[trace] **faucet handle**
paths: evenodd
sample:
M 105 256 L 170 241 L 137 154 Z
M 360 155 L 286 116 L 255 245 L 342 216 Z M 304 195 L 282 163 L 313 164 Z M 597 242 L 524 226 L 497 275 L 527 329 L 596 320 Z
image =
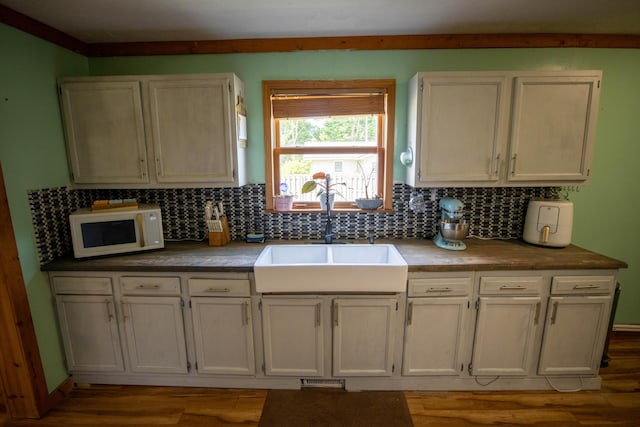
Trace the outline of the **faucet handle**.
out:
M 368 237 L 368 240 L 369 244 L 374 244 L 375 240 L 375 237 L 373 233 L 370 233 Z

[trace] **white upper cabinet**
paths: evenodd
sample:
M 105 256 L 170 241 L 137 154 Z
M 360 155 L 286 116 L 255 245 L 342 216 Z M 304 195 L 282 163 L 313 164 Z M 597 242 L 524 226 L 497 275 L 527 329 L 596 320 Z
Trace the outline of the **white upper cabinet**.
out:
M 578 76 L 565 75 L 559 76 L 537 76 L 519 77 L 515 79 L 514 88 L 509 167 L 506 178 L 510 181 L 565 181 L 578 182 L 587 180 L 591 159 L 593 140 L 595 135 L 601 74 L 596 75 Z
M 503 186 L 584 183 L 588 178 L 597 117 L 601 71 L 525 72 L 424 72 L 416 74 L 409 83 L 408 128 L 408 150 L 412 152 L 413 160 L 407 167 L 406 182 L 413 186 Z
M 415 170 L 409 178 L 411 184 L 452 181 L 457 182 L 497 182 L 501 145 L 505 137 L 505 121 L 508 83 L 506 77 L 498 75 L 453 75 L 424 73 L 413 78 L 410 85 L 411 91 L 422 96 L 410 96 L 409 136 L 410 146 L 415 146 Z
M 75 78 L 60 79 L 61 102 L 64 115 L 70 166 L 73 173 L 73 183 L 79 187 L 103 188 L 200 186 L 209 185 L 223 187 L 244 185 L 246 181 L 246 129 L 238 127 L 245 126 L 244 86 L 234 74 L 195 74 L 186 75 L 124 76 Z
M 85 81 L 73 79 L 60 84 L 60 93 L 65 123 L 68 156 L 74 182 L 80 184 L 121 183 L 140 184 L 149 182 L 140 82 L 136 80 L 102 81 Z

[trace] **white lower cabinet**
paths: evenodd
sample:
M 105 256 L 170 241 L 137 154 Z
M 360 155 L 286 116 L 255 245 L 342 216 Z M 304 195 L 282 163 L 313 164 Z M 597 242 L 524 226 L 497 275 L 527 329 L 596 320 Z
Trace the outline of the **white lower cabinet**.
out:
M 532 373 L 532 367 L 539 350 L 535 345 L 538 334 L 542 305 L 540 293 L 542 293 L 543 277 L 501 277 L 481 277 L 480 281 L 474 344 L 473 349 L 471 374 L 475 376 L 481 375 L 494 376 L 526 376 Z
M 529 374 L 531 361 L 535 355 L 534 339 L 538 326 L 536 313 L 539 313 L 540 297 L 480 297 L 472 364 L 472 375 L 518 375 L 523 376 Z
M 122 351 L 114 307 L 113 297 L 109 295 L 63 295 L 56 296 L 56 302 L 60 325 L 60 329 L 66 354 L 67 366 L 70 371 L 86 371 L 119 372 L 124 370 Z
M 94 371 L 99 372 L 124 372 L 124 365 L 113 294 L 111 277 L 81 277 L 59 276 L 52 279 L 52 287 L 55 297 L 61 334 L 69 371 L 74 372 Z
M 407 313 L 403 359 L 403 375 L 460 375 L 463 370 L 468 324 L 468 314 L 470 310 L 470 294 L 472 290 L 472 274 L 464 277 L 430 278 L 416 279 L 409 280 Z
M 192 323 L 195 347 L 197 372 L 203 374 L 220 374 L 253 375 L 255 371 L 254 339 L 253 332 L 249 280 L 226 280 L 202 278 L 194 278 L 188 280 Z M 233 297 L 238 294 L 242 297 Z
M 378 299 L 348 299 L 338 298 L 333 301 L 333 376 L 391 376 L 393 371 L 393 364 L 396 318 L 398 303 L 395 298 Z
M 182 311 L 182 301 L 180 297 L 126 297 L 121 300 L 126 339 L 129 355 L 130 368 L 133 372 L 152 373 L 184 373 L 188 371 Z
M 329 374 L 324 367 L 329 359 L 332 363 L 332 374 L 337 377 L 350 376 L 391 376 L 393 369 L 393 362 L 398 299 L 394 298 L 292 297 L 266 297 L 262 298 L 263 333 L 265 360 L 265 374 L 270 375 L 283 375 L 321 377 Z M 327 307 L 332 307 L 330 316 Z
M 607 332 L 615 281 L 613 276 L 571 276 L 567 277 L 554 277 L 547 316 L 538 372 L 541 375 L 579 374 L 584 375 L 596 374 L 600 365 Z
M 324 375 L 325 346 L 324 341 L 325 334 L 324 309 L 326 302 L 323 298 L 305 298 L 263 297 L 261 303 L 262 315 L 264 350 L 265 374 L 272 375 L 306 376 L 315 377 Z
M 180 277 L 134 276 L 122 276 L 120 280 L 122 296 L 120 300 L 122 317 L 129 356 L 130 368 L 132 372 L 149 373 L 187 373 L 188 369 L 183 316 L 184 303 L 181 297 Z

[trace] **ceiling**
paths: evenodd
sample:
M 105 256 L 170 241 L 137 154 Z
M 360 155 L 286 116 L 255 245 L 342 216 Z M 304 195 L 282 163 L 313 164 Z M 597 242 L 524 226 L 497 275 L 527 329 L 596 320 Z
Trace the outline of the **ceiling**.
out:
M 640 0 L 0 0 L 0 4 L 30 17 L 87 43 L 206 40 L 224 40 L 264 38 L 434 34 L 562 33 L 569 34 L 640 34 Z

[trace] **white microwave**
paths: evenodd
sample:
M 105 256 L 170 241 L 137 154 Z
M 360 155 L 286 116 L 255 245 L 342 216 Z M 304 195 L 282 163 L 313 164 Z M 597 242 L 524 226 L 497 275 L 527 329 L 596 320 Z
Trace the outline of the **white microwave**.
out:
M 131 210 L 105 210 L 93 211 L 89 208 L 85 208 L 74 211 L 69 217 L 74 256 L 79 258 L 142 251 L 163 248 L 164 244 L 161 213 L 160 208 L 156 205 L 141 205 Z

